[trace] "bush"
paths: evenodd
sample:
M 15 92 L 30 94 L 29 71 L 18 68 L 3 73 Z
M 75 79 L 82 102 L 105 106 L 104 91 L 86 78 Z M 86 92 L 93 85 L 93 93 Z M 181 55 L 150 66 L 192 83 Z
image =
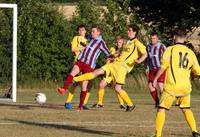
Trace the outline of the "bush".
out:
M 12 26 L 11 28 L 12 22 L 12 18 L 11 20 L 7 17 L 11 14 L 11 10 L 9 9 L 3 9 L 5 10 L 0 10 L 0 16 L 1 20 L 0 25 L 0 83 L 5 82 L 5 83 L 11 80 L 12 75 L 11 71 L 12 73 L 12 45 Z
M 59 13 L 57 8 L 48 0 L 42 2 L 39 0 L 32 0 L 14 1 L 10 0 L 9 3 L 18 3 L 18 74 L 18 82 L 24 82 L 31 79 L 46 80 L 50 80 L 63 79 L 64 74 L 68 72 L 72 65 L 73 59 L 71 55 L 70 46 L 70 42 L 72 34 L 70 27 L 70 23 L 65 20 L 63 14 Z M 5 31 L 4 34 L 9 34 L 11 30 L 9 27 L 5 27 L 1 32 Z

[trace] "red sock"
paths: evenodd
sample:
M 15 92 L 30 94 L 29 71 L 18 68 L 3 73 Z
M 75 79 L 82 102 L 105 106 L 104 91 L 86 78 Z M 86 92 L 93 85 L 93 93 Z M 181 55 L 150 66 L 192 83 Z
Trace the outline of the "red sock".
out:
M 73 79 L 73 76 L 70 74 L 69 74 L 66 79 L 64 83 L 64 87 L 63 87 L 65 90 L 68 89 L 69 85 L 70 85 Z
M 87 91 L 81 91 L 80 96 L 80 102 L 79 107 L 80 109 L 84 106 L 83 105 L 86 95 Z
M 157 93 L 157 90 L 156 90 L 152 92 L 150 92 L 150 93 L 155 102 L 158 102 L 159 100 Z

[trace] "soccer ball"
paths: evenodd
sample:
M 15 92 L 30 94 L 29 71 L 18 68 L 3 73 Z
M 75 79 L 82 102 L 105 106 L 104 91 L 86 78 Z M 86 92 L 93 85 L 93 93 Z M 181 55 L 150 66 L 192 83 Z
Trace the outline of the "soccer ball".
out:
M 35 97 L 35 101 L 39 104 L 44 104 L 46 101 L 46 95 L 43 93 L 36 93 Z

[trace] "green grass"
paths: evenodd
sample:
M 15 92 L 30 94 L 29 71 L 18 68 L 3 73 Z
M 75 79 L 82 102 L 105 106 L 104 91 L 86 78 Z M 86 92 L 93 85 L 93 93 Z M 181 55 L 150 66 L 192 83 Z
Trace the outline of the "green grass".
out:
M 65 97 L 59 95 L 53 90 L 57 87 L 49 88 L 40 88 L 34 89 L 18 89 L 17 99 L 17 103 L 0 102 L 0 132 L 2 137 L 145 137 L 149 136 L 154 132 L 155 128 L 154 124 L 156 111 L 154 104 L 148 92 L 144 90 L 139 91 L 131 88 L 126 89 L 136 105 L 136 109 L 132 112 L 128 113 L 123 110 L 120 110 L 115 93 L 111 89 L 107 89 L 105 94 L 104 107 L 101 109 L 95 109 L 91 108 L 89 111 L 77 112 L 76 110 L 79 100 L 79 93 L 80 89 L 77 88 L 73 102 L 74 109 L 71 111 L 66 110 L 63 106 L 65 101 Z M 180 110 L 173 106 L 171 110 L 167 112 L 166 121 L 163 133 L 165 137 L 187 137 L 191 135 L 190 130 L 185 121 L 183 115 Z M 196 120 L 200 128 L 200 95 L 196 94 L 192 98 L 192 106 Z M 44 92 L 47 97 L 47 103 L 43 105 L 39 105 L 35 103 L 34 98 L 36 92 Z M 89 101 L 89 106 L 96 102 L 96 89 L 91 90 L 91 97 Z

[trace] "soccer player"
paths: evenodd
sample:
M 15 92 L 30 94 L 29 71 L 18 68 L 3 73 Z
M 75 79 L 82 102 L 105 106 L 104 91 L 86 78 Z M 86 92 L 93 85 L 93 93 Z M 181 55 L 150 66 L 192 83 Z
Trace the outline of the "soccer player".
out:
M 182 111 L 188 124 L 191 129 L 193 137 L 200 137 L 200 135 L 197 131 L 195 119 L 193 115 L 193 113 L 190 108 L 191 87 L 190 76 L 191 72 L 196 75 L 200 75 L 200 67 L 197 60 L 196 56 L 192 50 L 187 47 L 184 43 L 185 38 L 186 34 L 184 29 L 176 29 L 173 34 L 173 38 L 175 41 L 175 45 L 173 45 L 167 48 L 163 55 L 162 59 L 161 60 L 161 67 L 156 75 L 153 83 L 154 87 L 156 86 L 157 82 L 158 79 L 163 72 L 166 71 L 166 78 L 165 80 L 163 93 L 161 94 L 161 98 L 157 113 L 156 120 L 156 137 L 161 137 L 162 133 L 162 131 L 165 121 L 165 110 L 169 110 L 172 104 L 176 98 L 178 99 L 179 103 L 179 107 Z
M 152 32 L 150 35 L 150 40 L 152 42 L 147 45 L 147 51 L 148 55 L 146 63 L 146 73 L 148 77 L 148 87 L 151 95 L 155 102 L 155 103 L 156 108 L 159 103 L 159 100 L 157 90 L 152 84 L 156 74 L 160 67 L 160 60 L 166 48 L 164 44 L 160 42 L 158 34 L 156 32 Z M 163 85 L 165 78 L 165 73 L 163 73 L 158 79 L 158 85 L 160 92 L 161 94 L 163 90 Z
M 99 26 L 93 24 L 91 33 L 92 37 L 92 41 L 91 39 L 87 45 L 86 45 L 84 50 L 80 54 L 78 57 L 76 62 L 70 73 L 67 77 L 64 83 L 64 86 L 57 89 L 58 93 L 59 93 L 62 95 L 63 95 L 67 92 L 66 91 L 72 82 L 74 75 L 75 77 L 78 73 L 82 72 L 82 74 L 92 72 L 96 66 L 96 61 L 102 51 L 103 52 L 105 53 L 107 57 L 110 57 L 111 55 L 105 43 L 100 34 L 101 34 L 101 30 Z M 80 95 L 80 101 L 79 105 L 78 110 L 82 110 L 83 108 L 83 103 L 85 99 L 87 91 L 88 82 L 87 80 L 82 82 L 82 87 Z
M 109 76 L 105 77 L 104 76 L 103 81 L 102 79 L 99 83 L 98 94 L 98 101 L 97 103 L 92 106 L 98 108 L 104 107 L 103 106 L 103 100 L 105 92 L 105 88 L 110 82 L 110 78 L 112 77 L 107 77 Z M 114 58 L 118 57 L 121 53 L 123 49 L 124 42 L 124 38 L 122 36 L 118 36 L 116 39 L 116 46 L 111 48 L 110 49 L 111 54 L 115 57 Z M 118 93 L 116 93 L 120 106 L 121 109 L 125 109 L 127 107 L 125 107 L 123 99 L 122 99 Z M 107 63 L 110 63 L 110 60 L 108 60 Z
M 86 45 L 90 39 L 91 39 L 89 35 L 86 34 L 86 30 L 84 25 L 79 25 L 77 28 L 77 30 L 79 34 L 80 35 L 74 36 L 74 37 L 71 43 L 71 50 L 73 53 L 75 60 L 74 58 L 74 63 L 76 62 L 79 55 L 85 48 Z M 65 108 L 68 109 L 72 109 L 72 103 L 71 103 L 74 96 L 75 88 L 77 87 L 78 83 L 73 83 L 72 86 L 69 87 L 69 90 L 68 95 L 66 99 Z M 87 102 L 89 98 L 90 94 L 89 90 L 88 91 L 85 98 L 84 102 L 83 109 L 88 109 L 87 104 Z M 90 85 L 89 89 L 91 86 L 91 83 L 90 81 Z
M 146 47 L 136 38 L 138 33 L 139 29 L 136 25 L 130 25 L 129 24 L 127 33 L 128 35 L 129 39 L 126 44 L 125 46 L 124 44 L 123 50 L 120 55 L 120 56 L 115 59 L 112 63 L 109 63 L 100 68 L 93 71 L 94 72 L 84 74 L 74 78 L 75 81 L 91 80 L 100 75 L 106 74 L 105 75 L 110 77 L 111 79 L 109 80 L 114 82 L 112 83 L 115 83 L 114 87 L 116 92 L 117 92 L 127 105 L 126 111 L 128 112 L 132 111 L 135 107 L 135 106 L 125 90 L 122 89 L 122 87 L 125 83 L 125 79 L 127 74 L 131 71 L 136 63 L 138 64 L 142 62 L 146 59 L 147 56 Z

